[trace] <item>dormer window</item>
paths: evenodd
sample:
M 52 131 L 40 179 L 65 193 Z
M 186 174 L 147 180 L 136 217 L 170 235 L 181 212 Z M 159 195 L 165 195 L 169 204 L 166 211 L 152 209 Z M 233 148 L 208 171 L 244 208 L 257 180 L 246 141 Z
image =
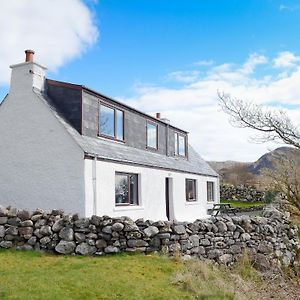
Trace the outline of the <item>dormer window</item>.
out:
M 158 148 L 158 125 L 154 123 L 148 121 L 147 124 L 147 148 L 153 149 L 157 150 Z
M 183 135 L 179 133 L 175 132 L 175 155 L 182 156 L 186 156 L 186 136 Z
M 118 109 L 102 104 L 100 104 L 99 123 L 99 135 L 117 140 L 124 141 L 124 112 Z

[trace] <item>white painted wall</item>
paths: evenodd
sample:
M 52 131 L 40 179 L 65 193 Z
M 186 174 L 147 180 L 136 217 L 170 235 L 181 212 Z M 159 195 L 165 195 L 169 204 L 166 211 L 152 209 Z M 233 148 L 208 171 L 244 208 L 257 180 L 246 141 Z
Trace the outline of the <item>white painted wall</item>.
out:
M 134 219 L 141 218 L 155 220 L 166 220 L 165 187 L 165 177 L 173 178 L 173 202 L 170 206 L 174 208 L 174 219 L 181 221 L 193 221 L 198 218 L 203 218 L 207 217 L 207 201 L 206 181 L 214 181 L 216 189 L 218 188 L 218 179 L 216 178 L 167 171 L 150 168 L 136 166 L 124 165 L 112 162 L 98 161 L 94 161 L 90 159 L 85 159 L 85 166 L 86 205 L 86 211 L 88 216 L 96 213 L 98 215 L 108 215 L 113 217 L 124 216 L 128 216 Z M 135 206 L 115 207 L 115 172 L 123 172 L 139 174 L 140 182 L 140 206 Z M 185 178 L 197 179 L 197 190 L 198 198 L 197 202 L 186 202 L 185 197 Z M 96 164 L 96 199 L 96 211 L 93 210 L 94 195 L 93 186 L 93 164 Z
M 48 108 L 32 90 L 33 81 L 42 88 L 42 83 L 27 76 L 36 76 L 28 71 L 29 64 L 20 64 L 20 73 L 13 69 L 12 84 L 9 95 L 0 107 L 0 205 L 11 205 L 15 207 L 33 209 L 39 207 L 47 209 L 61 208 L 68 212 L 77 212 L 81 215 L 85 215 L 84 202 L 84 165 L 83 152 Z M 25 72 L 25 78 L 21 76 Z

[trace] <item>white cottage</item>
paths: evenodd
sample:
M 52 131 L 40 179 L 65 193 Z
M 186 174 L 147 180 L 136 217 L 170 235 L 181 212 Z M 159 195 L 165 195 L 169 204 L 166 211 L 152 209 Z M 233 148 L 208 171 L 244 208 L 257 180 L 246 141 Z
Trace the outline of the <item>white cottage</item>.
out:
M 45 78 L 46 68 L 33 61 L 34 51 L 26 50 L 26 62 L 13 65 L 9 93 L 0 105 L 0 205 L 32 209 L 39 207 L 46 209 L 63 208 L 65 212 L 78 213 L 82 216 L 107 215 L 114 217 L 126 215 L 134 219 L 141 218 L 156 220 L 171 220 L 190 221 L 207 216 L 207 211 L 214 203 L 219 202 L 219 177 L 188 143 L 188 133 L 170 124 L 168 120 L 160 118 L 160 113 L 153 117 L 84 86 L 51 80 Z

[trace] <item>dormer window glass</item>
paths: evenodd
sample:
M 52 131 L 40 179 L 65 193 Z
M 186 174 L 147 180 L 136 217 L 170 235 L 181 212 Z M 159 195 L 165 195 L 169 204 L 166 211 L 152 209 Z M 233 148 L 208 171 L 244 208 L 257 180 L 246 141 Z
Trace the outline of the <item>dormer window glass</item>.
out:
M 99 135 L 103 136 L 122 141 L 124 140 L 124 112 L 118 109 L 101 104 L 100 106 L 99 123 Z
M 147 122 L 147 148 L 154 149 L 158 149 L 158 127 L 155 123 Z
M 175 133 L 175 155 L 184 156 L 186 156 L 186 136 L 180 134 L 176 132 Z

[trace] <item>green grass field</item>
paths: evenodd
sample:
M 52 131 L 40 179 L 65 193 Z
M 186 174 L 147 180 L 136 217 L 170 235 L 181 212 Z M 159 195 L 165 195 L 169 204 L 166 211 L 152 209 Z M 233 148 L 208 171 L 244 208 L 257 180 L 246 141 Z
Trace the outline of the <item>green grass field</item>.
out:
M 177 257 L 171 259 L 163 256 L 153 255 L 132 255 L 126 254 L 97 257 L 63 256 L 40 254 L 42 253 L 8 250 L 0 250 L 0 299 L 44 300 L 93 299 L 151 300 L 201 299 L 206 300 L 251 300 L 273 298 L 281 292 L 285 295 L 285 288 L 282 292 L 278 283 L 271 284 L 263 280 L 252 266 L 246 255 L 234 267 L 230 269 L 203 262 L 198 260 L 192 260 L 184 262 Z M 300 286 L 295 287 L 289 284 L 288 289 L 293 288 L 292 293 L 300 294 Z M 264 294 L 264 298 L 258 298 Z
M 227 203 L 231 204 L 232 207 L 240 207 L 245 208 L 255 206 L 265 205 L 265 203 L 263 202 L 249 202 L 235 201 L 221 200 L 221 203 Z
M 171 278 L 181 267 L 180 263 L 162 257 L 154 256 L 132 255 L 119 255 L 100 257 L 96 258 L 90 257 L 79 257 L 46 255 L 32 252 L 10 251 L 1 250 L 0 255 L 0 299 L 61 299 L 65 300 L 70 299 L 105 299 L 109 300 L 116 299 L 193 299 L 190 293 L 171 284 Z

